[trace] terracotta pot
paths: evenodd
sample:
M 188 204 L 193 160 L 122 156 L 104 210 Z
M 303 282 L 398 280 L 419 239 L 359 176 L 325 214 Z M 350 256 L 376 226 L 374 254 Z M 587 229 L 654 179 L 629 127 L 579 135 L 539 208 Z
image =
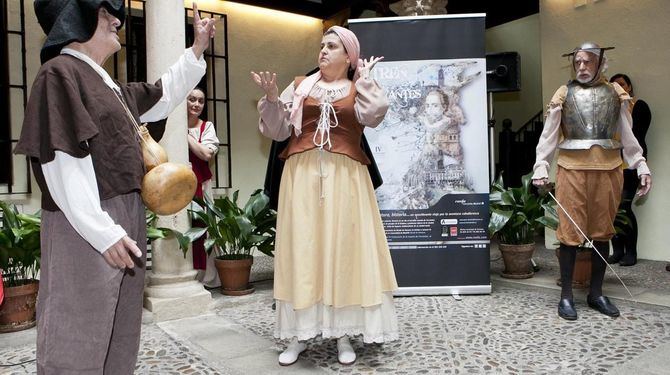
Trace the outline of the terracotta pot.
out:
M 576 254 L 575 267 L 573 273 L 572 287 L 578 289 L 585 289 L 590 286 L 591 276 L 591 257 L 592 251 L 588 248 L 579 248 Z M 561 286 L 562 284 L 559 276 L 557 280 L 557 285 Z M 556 256 L 559 257 L 559 249 L 556 249 Z
M 532 277 L 534 274 L 531 264 L 531 260 L 535 245 L 534 243 L 530 244 L 516 245 L 499 244 L 499 248 L 501 252 L 505 268 L 501 275 L 503 278 L 523 279 Z
M 253 261 L 253 257 L 251 256 L 248 258 L 232 260 L 216 258 L 215 263 L 221 283 L 221 293 L 225 295 L 231 295 L 236 296 L 249 294 L 254 292 L 255 288 L 249 284 L 250 272 Z
M 4 301 L 0 307 L 0 333 L 14 332 L 30 328 L 36 325 L 36 310 L 35 310 L 39 285 L 39 280 L 29 280 L 26 284 L 18 286 L 9 287 L 5 286 L 4 292 L 5 294 Z

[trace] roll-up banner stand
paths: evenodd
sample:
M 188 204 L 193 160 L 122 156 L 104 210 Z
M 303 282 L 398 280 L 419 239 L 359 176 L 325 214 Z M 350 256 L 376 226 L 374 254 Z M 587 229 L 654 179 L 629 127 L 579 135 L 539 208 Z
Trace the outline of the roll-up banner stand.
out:
M 362 57 L 385 56 L 372 70 L 373 77 L 386 91 L 390 105 L 384 121 L 377 128 L 366 128 L 365 133 L 384 181 L 376 193 L 400 289 L 396 295 L 483 294 L 491 292 L 489 242 L 487 232 L 489 205 L 488 148 L 485 40 L 485 14 L 460 14 L 441 16 L 399 17 L 349 20 L 350 28 L 360 38 Z

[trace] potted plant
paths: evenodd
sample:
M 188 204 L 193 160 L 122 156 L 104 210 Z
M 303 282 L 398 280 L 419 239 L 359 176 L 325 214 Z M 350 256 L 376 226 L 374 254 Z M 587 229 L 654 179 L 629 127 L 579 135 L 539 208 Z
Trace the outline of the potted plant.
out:
M 557 224 L 552 222 L 553 218 L 545 216 L 545 209 L 552 209 L 547 195 L 539 195 L 532 190 L 532 173 L 522 176 L 522 183 L 520 187 L 504 188 L 502 175 L 491 185 L 490 202 L 490 218 L 488 228 L 490 236 L 498 235 L 500 249 L 505 267 L 501 276 L 508 278 L 531 278 L 534 273 L 531 266 L 531 260 L 535 245 L 535 236 L 540 228 Z
M 0 201 L 0 209 L 2 213 L 2 227 L 0 231 L 0 266 L 4 288 L 4 300 L 0 306 L 0 333 L 16 331 L 33 327 L 36 323 L 35 312 L 39 282 L 36 280 L 40 265 L 40 216 L 36 214 L 32 215 L 20 213 L 14 205 Z
M 269 207 L 269 198 L 259 189 L 252 193 L 249 199 L 243 207 L 238 206 L 238 197 L 239 191 L 235 191 L 232 196 L 232 200 L 227 196 L 218 197 L 213 201 L 196 198 L 193 200 L 203 209 L 199 210 L 191 210 L 193 216 L 204 223 L 205 228 L 192 228 L 184 235 L 195 240 L 206 233 L 208 236 L 205 242 L 205 249 L 209 256 L 213 250 L 216 254 L 215 263 L 221 282 L 221 290 L 224 295 L 242 295 L 251 293 L 255 290 L 249 283 L 250 271 L 253 261 L 252 251 L 255 248 L 271 257 L 274 246 L 276 219 L 276 212 Z

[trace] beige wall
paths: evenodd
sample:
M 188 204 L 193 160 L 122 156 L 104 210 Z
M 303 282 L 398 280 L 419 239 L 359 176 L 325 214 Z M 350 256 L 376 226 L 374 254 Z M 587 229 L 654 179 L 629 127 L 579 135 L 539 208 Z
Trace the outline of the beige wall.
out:
M 521 91 L 504 93 L 497 93 L 493 94 L 495 115 L 497 121 L 496 129 L 501 130 L 502 121 L 507 118 L 511 119 L 515 130 L 520 127 L 533 116 L 542 109 L 542 91 L 540 55 L 540 15 L 536 14 L 491 28 L 486 30 L 486 53 L 511 52 L 518 52 L 521 60 Z
M 667 105 L 667 95 L 669 84 L 668 66 L 670 62 L 670 51 L 667 47 L 670 39 L 670 3 L 666 0 L 614 0 L 588 1 L 586 6 L 574 8 L 572 0 L 540 0 L 540 11 L 543 102 L 547 102 L 556 89 L 570 78 L 571 69 L 566 58 L 560 58 L 561 54 L 571 51 L 575 46 L 586 40 L 594 41 L 604 46 L 616 46 L 615 50 L 608 52 L 610 60 L 608 74 L 623 72 L 629 74 L 634 84 L 636 94 L 650 105 L 653 119 L 646 139 L 649 147 L 649 164 L 653 174 L 654 188 L 648 198 L 639 206 L 634 206 L 640 228 L 638 246 L 640 258 L 659 260 L 670 260 L 670 249 L 664 234 L 669 230 L 667 214 L 670 210 L 670 196 L 667 192 L 670 181 L 670 170 L 664 163 L 670 160 L 670 133 L 664 127 L 670 120 L 670 109 Z
M 240 188 L 240 200 L 246 200 L 252 191 L 263 186 L 270 141 L 259 133 L 257 126 L 258 122 L 257 101 L 264 93 L 250 80 L 250 71 L 264 70 L 277 72 L 280 90 L 286 87 L 295 76 L 301 75 L 315 67 L 322 33 L 322 20 L 243 5 L 235 3 L 209 0 L 198 2 L 200 8 L 227 14 L 230 63 L 229 68 L 231 115 L 232 171 L 233 191 Z M 189 0 L 184 3 L 190 5 Z
M 28 1 L 25 5 L 26 80 L 29 92 L 40 65 L 39 53 L 45 37 L 36 19 L 32 3 Z M 32 188 L 33 194 L 25 194 L 2 195 L 0 199 L 9 200 L 17 204 L 20 210 L 31 213 L 37 211 L 40 207 L 40 191 L 31 173 Z M 9 63 L 10 71 L 10 83 L 15 84 L 22 84 L 20 36 L 10 34 L 8 44 L 10 55 Z M 11 131 L 12 138 L 18 139 L 23 121 L 23 98 L 20 90 L 12 88 L 10 98 L 12 112 Z M 14 159 L 14 171 L 15 177 L 12 191 L 26 191 L 28 181 L 25 173 L 26 163 L 24 155 L 16 155 Z M 8 26 L 10 30 L 20 30 L 20 1 L 8 1 L 8 7 L 9 19 Z M 2 192 L 7 192 L 6 187 L 2 187 Z

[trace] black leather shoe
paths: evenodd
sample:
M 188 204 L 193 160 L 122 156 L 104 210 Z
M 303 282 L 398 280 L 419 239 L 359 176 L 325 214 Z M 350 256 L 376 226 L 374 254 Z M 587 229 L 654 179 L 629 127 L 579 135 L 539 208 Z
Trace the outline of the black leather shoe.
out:
M 622 252 L 615 252 L 614 254 L 608 257 L 607 262 L 609 264 L 614 264 L 619 263 L 622 258 L 624 257 L 624 253 Z
M 621 259 L 619 262 L 620 267 L 621 266 L 632 266 L 636 264 L 637 263 L 636 254 L 637 253 L 631 252 L 627 252 Z
M 600 296 L 593 299 L 590 295 L 587 298 L 587 302 L 590 307 L 600 312 L 601 313 L 611 317 L 617 317 L 621 315 L 617 307 L 610 302 L 608 298 L 604 296 Z
M 572 299 L 564 298 L 559 301 L 558 307 L 558 315 L 562 318 L 568 320 L 577 320 L 577 315 L 576 311 L 574 307 L 574 302 Z

